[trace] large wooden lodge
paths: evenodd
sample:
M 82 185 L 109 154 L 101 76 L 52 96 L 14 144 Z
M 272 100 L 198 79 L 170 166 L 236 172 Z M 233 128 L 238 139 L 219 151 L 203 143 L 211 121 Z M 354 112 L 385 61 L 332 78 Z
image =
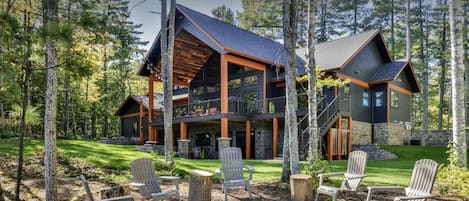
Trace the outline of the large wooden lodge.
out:
M 284 126 L 285 90 L 284 70 L 286 51 L 281 44 L 177 4 L 173 78 L 174 88 L 173 144 L 180 157 L 189 157 L 193 152 L 203 150 L 208 158 L 216 158 L 220 149 L 229 146 L 241 147 L 245 159 L 271 159 L 282 155 Z M 320 92 L 318 103 L 318 122 L 322 143 L 321 149 L 328 160 L 345 158 L 351 150 L 352 144 L 403 144 L 409 136 L 412 110 L 412 94 L 420 91 L 411 63 L 407 61 L 393 61 L 379 30 L 372 30 L 360 34 L 322 43 L 316 45 L 316 55 L 317 66 L 329 76 L 350 80 L 350 83 L 343 87 L 324 87 Z M 142 144 L 147 141 L 162 145 L 164 137 L 162 108 L 154 107 L 156 99 L 147 99 L 147 107 L 140 99 L 130 98 L 115 112 L 122 118 L 122 135 L 139 137 Z M 148 77 L 149 95 L 154 94 L 153 85 L 155 81 L 161 81 L 160 48 L 160 39 L 158 35 L 146 57 L 145 62 L 138 71 L 139 75 Z M 299 148 L 302 153 L 307 147 L 307 132 L 303 132 L 307 127 L 307 97 L 305 93 L 306 83 L 298 83 Z M 304 50 L 299 49 L 297 60 L 297 71 L 299 75 L 305 74 L 304 63 Z M 135 128 L 138 122 L 138 132 L 127 127 Z M 154 108 L 152 112 L 148 113 L 148 108 Z

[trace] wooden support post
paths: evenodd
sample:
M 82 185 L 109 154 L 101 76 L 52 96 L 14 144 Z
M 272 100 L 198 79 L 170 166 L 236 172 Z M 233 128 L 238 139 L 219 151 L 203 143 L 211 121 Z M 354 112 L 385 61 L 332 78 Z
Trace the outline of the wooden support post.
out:
M 352 127 L 353 129 L 352 124 L 352 116 L 349 116 L 348 119 L 348 128 L 349 132 L 348 139 L 348 152 L 347 157 L 349 154 L 352 150 Z
M 185 140 L 187 139 L 187 123 L 185 122 L 180 122 L 180 139 Z
M 148 123 L 149 121 L 148 128 L 148 140 L 151 141 L 156 141 L 155 137 L 154 136 L 154 132 L 152 124 L 153 120 L 153 111 L 154 101 L 153 97 L 154 91 L 154 82 L 155 76 L 156 75 L 152 74 L 149 76 L 148 85 L 148 108 Z
M 228 118 L 222 118 L 221 121 L 221 137 L 224 138 L 228 138 Z
M 245 132 L 246 136 L 245 137 L 246 139 L 246 143 L 245 148 L 246 146 L 245 154 L 246 154 L 245 158 L 249 160 L 251 155 L 251 123 L 248 119 L 246 122 L 246 128 Z
M 308 201 L 313 200 L 312 178 L 310 175 L 300 174 L 290 175 L 291 195 L 291 200 L 294 201 Z
M 278 118 L 273 118 L 273 158 L 276 158 L 277 157 L 278 149 Z
M 144 113 L 143 100 L 140 100 L 139 103 L 139 135 L 140 145 L 143 145 L 144 143 L 144 133 L 143 120 L 144 122 L 143 113 Z
M 188 200 L 191 201 L 209 201 L 211 200 L 212 178 L 212 173 L 200 170 L 195 170 L 191 172 L 189 180 L 189 189 Z
M 338 145 L 338 149 L 337 153 L 338 151 L 337 158 L 339 160 L 341 160 L 342 152 L 342 145 L 343 147 L 342 142 L 342 117 L 339 115 L 337 122 L 337 129 Z
M 327 140 L 328 146 L 327 150 L 328 148 L 328 160 L 332 160 L 333 158 L 333 140 L 332 129 L 330 128 L 328 132 L 328 138 Z
M 221 113 L 228 113 L 228 62 L 225 57 L 225 55 L 221 55 L 221 57 L 220 82 L 221 87 L 220 89 L 221 109 Z

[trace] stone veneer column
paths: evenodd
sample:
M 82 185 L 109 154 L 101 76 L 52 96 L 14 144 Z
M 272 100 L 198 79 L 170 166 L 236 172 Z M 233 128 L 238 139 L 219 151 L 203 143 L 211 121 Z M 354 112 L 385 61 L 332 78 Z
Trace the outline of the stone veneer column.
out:
M 220 154 L 221 153 L 221 149 L 222 150 L 225 148 L 230 147 L 230 144 L 231 138 L 225 137 L 227 138 L 223 137 L 219 137 L 221 138 L 217 138 L 218 142 L 218 150 L 219 148 L 218 153 Z M 219 158 L 220 158 L 220 156 L 219 154 Z
M 189 146 L 190 140 L 185 139 L 182 139 L 178 140 L 178 156 L 182 158 L 186 158 L 186 160 L 189 156 Z

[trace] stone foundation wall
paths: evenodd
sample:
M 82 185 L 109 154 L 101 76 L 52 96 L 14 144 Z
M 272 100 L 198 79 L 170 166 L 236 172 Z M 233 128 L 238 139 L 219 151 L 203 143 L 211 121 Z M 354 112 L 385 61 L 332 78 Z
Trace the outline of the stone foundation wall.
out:
M 371 138 L 372 124 L 367 122 L 356 121 L 352 121 L 352 144 L 370 144 L 372 143 Z
M 453 137 L 452 134 L 452 130 L 428 130 L 426 134 L 422 131 L 413 130 L 412 133 L 411 137 L 412 141 L 416 144 L 431 146 L 447 146 L 449 141 L 452 141 Z M 469 144 L 469 134 L 468 136 L 469 130 L 466 130 L 466 136 L 467 144 Z
M 405 125 L 388 122 L 386 123 L 375 123 L 374 126 L 374 143 L 378 144 L 395 145 L 400 145 L 407 144 L 409 143 L 411 131 L 406 129 Z

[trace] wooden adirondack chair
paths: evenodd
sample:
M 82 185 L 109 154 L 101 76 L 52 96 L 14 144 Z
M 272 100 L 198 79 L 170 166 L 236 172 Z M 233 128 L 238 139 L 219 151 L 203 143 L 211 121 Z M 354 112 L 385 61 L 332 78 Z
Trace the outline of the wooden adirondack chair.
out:
M 320 179 L 319 186 L 316 192 L 315 201 L 317 201 L 319 194 L 324 194 L 328 195 L 332 197 L 334 201 L 337 199 L 337 196 L 340 191 L 356 191 L 360 183 L 365 176 L 365 169 L 367 160 L 367 156 L 366 152 L 360 151 L 352 151 L 349 156 L 347 170 L 345 173 L 333 173 L 321 174 L 319 175 Z M 325 186 L 323 183 L 325 178 L 334 176 L 340 176 L 345 177 L 343 181 L 340 188 L 328 186 Z
M 394 197 L 394 200 L 402 200 L 423 201 L 429 198 L 435 197 L 431 193 L 435 180 L 437 173 L 438 168 L 438 164 L 434 161 L 430 159 L 422 159 L 417 161 L 416 160 L 411 178 L 410 183 L 408 187 L 394 186 L 372 186 L 368 187 L 367 201 L 371 201 L 372 193 L 379 191 L 391 191 L 400 190 L 405 191 L 405 196 Z
M 94 197 L 93 196 L 89 187 L 88 182 L 84 176 L 85 175 L 80 175 L 80 177 L 81 181 L 84 186 L 87 196 L 89 201 L 95 201 Z M 112 198 L 100 200 L 103 201 L 134 201 L 134 200 L 133 196 L 129 195 L 125 196 L 123 196 Z
M 141 195 L 146 198 L 152 198 L 154 201 L 167 199 L 172 198 L 176 198 L 180 201 L 179 186 L 179 182 L 180 178 L 172 176 L 165 176 L 157 177 L 155 173 L 155 168 L 153 164 L 153 160 L 148 158 L 139 158 L 141 159 L 136 159 L 131 162 L 131 171 L 134 182 L 131 183 L 131 185 L 137 187 Z M 159 184 L 159 179 L 173 182 L 176 188 L 171 190 L 162 191 Z
M 223 167 L 215 169 L 215 173 L 217 174 L 220 181 L 223 185 L 223 189 L 225 197 L 225 201 L 227 200 L 228 192 L 229 188 L 238 187 L 245 187 L 249 194 L 249 198 L 252 199 L 251 193 L 250 182 L 252 178 L 252 174 L 254 170 L 254 168 L 248 165 L 242 165 L 242 153 L 240 148 L 236 147 L 229 147 L 222 150 L 221 149 L 220 158 Z M 249 172 L 249 179 L 244 178 L 243 173 L 245 167 Z

